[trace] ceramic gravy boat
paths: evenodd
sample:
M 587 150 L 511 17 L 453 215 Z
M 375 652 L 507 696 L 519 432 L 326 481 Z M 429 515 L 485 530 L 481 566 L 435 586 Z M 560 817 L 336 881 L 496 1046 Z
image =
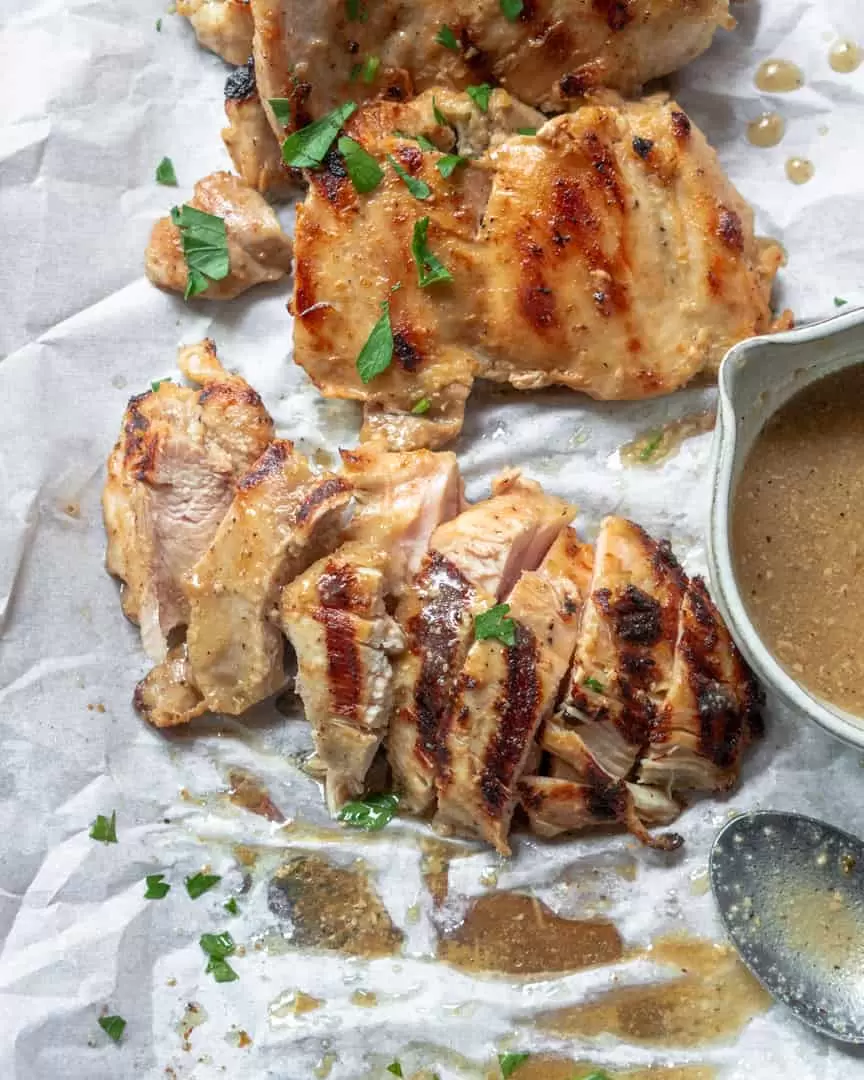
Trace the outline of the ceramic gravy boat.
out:
M 708 539 L 709 569 L 714 599 L 739 647 L 767 690 L 775 692 L 784 702 L 801 711 L 827 731 L 851 745 L 864 749 L 864 716 L 860 717 L 828 702 L 803 687 L 781 666 L 762 640 L 745 607 L 735 575 L 731 549 L 731 511 L 737 483 L 750 450 L 767 420 L 798 391 L 826 376 L 864 361 L 864 309 L 859 309 L 788 332 L 744 341 L 727 353 L 720 370 L 718 416 L 712 459 L 712 489 Z

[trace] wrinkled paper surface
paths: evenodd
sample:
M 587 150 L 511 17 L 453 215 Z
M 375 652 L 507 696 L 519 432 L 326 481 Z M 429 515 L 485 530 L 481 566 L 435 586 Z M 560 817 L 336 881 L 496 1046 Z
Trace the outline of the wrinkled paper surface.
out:
M 323 1059 L 333 1080 L 388 1076 L 383 1067 L 398 1054 L 406 1071 L 429 1065 L 445 1080 L 478 1076 L 502 1046 L 555 1051 L 613 1066 L 695 1062 L 717 1065 L 721 1077 L 861 1077 L 862 1058 L 800 1026 L 778 1007 L 752 1021 L 735 1044 L 676 1051 L 622 1045 L 609 1038 L 570 1044 L 533 1031 L 531 1019 L 541 1009 L 578 1002 L 616 979 L 638 982 L 652 973 L 643 960 L 532 984 L 475 978 L 435 963 L 429 899 L 420 875 L 419 827 L 401 821 L 376 837 L 343 832 L 333 844 L 306 827 L 287 831 L 226 802 L 227 770 L 241 765 L 262 778 L 288 818 L 327 827 L 319 787 L 292 762 L 310 745 L 307 726 L 268 707 L 238 725 L 204 721 L 187 731 L 159 734 L 134 715 L 129 698 L 145 666 L 136 631 L 121 615 L 116 586 L 104 572 L 100 496 L 104 465 L 128 396 L 173 371 L 176 344 L 212 334 L 224 360 L 260 390 L 279 427 L 307 452 L 354 444 L 359 418 L 354 406 L 322 401 L 291 361 L 285 282 L 226 305 L 190 304 L 152 289 L 142 277 L 142 254 L 151 223 L 206 173 L 229 163 L 221 145 L 223 64 L 196 47 L 188 24 L 154 4 L 118 0 L 0 0 L 0 227 L 2 231 L 0 343 L 0 786 L 0 1076 L 5 1080 L 149 1077 L 308 1078 Z M 864 15 L 857 0 L 751 0 L 735 7 L 741 25 L 675 81 L 680 100 L 707 133 L 736 183 L 757 209 L 759 231 L 779 238 L 790 253 L 781 295 L 802 320 L 831 314 L 834 296 L 864 301 L 864 147 L 860 141 L 864 71 L 838 76 L 827 65 L 836 34 L 864 40 Z M 606 909 L 631 945 L 676 929 L 721 939 L 711 896 L 691 886 L 705 868 L 711 838 L 733 809 L 796 808 L 864 834 L 861 755 L 772 707 L 767 740 L 749 756 L 742 785 L 729 799 L 697 802 L 679 821 L 687 852 L 670 864 L 622 835 L 578 838 L 554 846 L 519 836 L 509 863 L 480 850 L 450 868 L 454 897 L 481 894 L 484 871 L 496 868 L 499 888 L 530 890 L 564 914 L 583 914 L 587 901 L 573 879 L 626 852 L 639 863 L 635 881 L 612 880 Z M 497 469 L 514 464 L 579 505 L 586 536 L 608 511 L 626 514 L 672 542 L 690 570 L 703 570 L 710 435 L 692 439 L 660 468 L 622 468 L 616 450 L 639 433 L 712 404 L 713 390 L 690 390 L 663 402 L 603 406 L 566 393 L 504 395 L 479 390 L 472 399 L 459 450 L 471 497 L 482 496 Z M 337 863 L 362 857 L 393 918 L 407 932 L 402 956 L 370 962 L 331 954 L 255 950 L 252 943 L 277 925 L 266 904 L 266 870 L 292 851 L 322 848 Z M 232 961 L 240 979 L 220 986 L 205 974 L 199 934 L 227 928 L 249 951 Z M 753 90 L 755 66 L 770 55 L 796 61 L 806 73 L 805 89 L 771 99 Z M 773 150 L 755 149 L 744 138 L 745 123 L 775 102 L 789 124 L 786 139 Z M 239 842 L 267 850 L 234 919 L 221 906 L 243 881 L 232 848 Z M 270 1017 L 270 1004 L 297 989 L 324 1000 L 322 1008 L 299 1016 Z M 207 865 L 224 876 L 221 886 L 192 903 L 181 879 Z M 93 818 L 116 809 L 119 843 L 105 846 L 87 837 Z M 816 178 L 799 188 L 785 180 L 784 161 L 794 154 L 813 159 Z M 104 1007 L 129 1023 L 121 1046 L 112 1045 L 96 1024 Z M 145 901 L 143 877 L 161 871 L 174 886 L 165 901 Z M 207 1018 L 184 1042 L 178 1030 L 188 1002 L 198 1002 Z M 156 186 L 153 171 L 164 154 L 174 159 L 180 188 Z M 379 992 L 379 1006 L 363 1009 L 349 1000 L 357 988 Z M 253 1044 L 235 1046 L 241 1028 Z

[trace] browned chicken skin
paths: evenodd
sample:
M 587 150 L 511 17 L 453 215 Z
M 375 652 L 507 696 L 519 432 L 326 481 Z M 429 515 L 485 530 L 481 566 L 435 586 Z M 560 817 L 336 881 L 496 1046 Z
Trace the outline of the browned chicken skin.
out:
M 494 92 L 485 115 L 463 95 L 436 91 L 435 106 L 454 126 L 436 124 L 431 91 L 406 104 L 375 102 L 350 117 L 345 129 L 381 162 L 391 155 L 409 175 L 428 184 L 432 197 L 418 201 L 390 166 L 374 192 L 359 197 L 342 169 L 312 170 L 309 194 L 297 211 L 295 291 L 295 358 L 325 395 L 363 400 L 367 413 L 362 438 L 401 448 L 443 444 L 457 435 L 474 376 L 506 381 L 523 390 L 559 383 L 603 399 L 645 398 L 674 391 L 702 372 L 714 373 L 725 351 L 738 340 L 771 329 L 770 291 L 782 254 L 777 244 L 760 244 L 754 236 L 752 212 L 721 171 L 716 156 L 680 108 L 661 96 L 627 103 L 609 94 L 542 125 L 536 136 L 513 134 L 521 121 L 504 91 Z M 391 367 L 364 385 L 355 361 L 387 300 L 395 341 Z M 454 279 L 420 288 L 411 250 L 415 224 L 428 217 L 427 244 Z M 460 147 L 459 138 L 481 154 L 444 179 L 435 166 L 444 153 Z M 396 132 L 429 138 L 441 151 L 425 151 Z M 429 406 L 420 417 L 411 412 L 420 401 Z
M 201 45 L 215 53 L 231 64 L 243 64 L 251 54 L 253 31 L 252 13 L 249 0 L 177 0 L 177 13 L 188 18 Z

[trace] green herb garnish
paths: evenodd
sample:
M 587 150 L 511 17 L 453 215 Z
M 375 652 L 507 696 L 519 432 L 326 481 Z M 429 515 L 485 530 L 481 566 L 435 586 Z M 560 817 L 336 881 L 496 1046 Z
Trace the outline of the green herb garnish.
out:
M 384 173 L 373 156 L 368 153 L 358 142 L 346 136 L 341 136 L 338 141 L 338 150 L 343 156 L 348 175 L 356 191 L 362 195 L 375 189 L 383 179 Z
M 427 235 L 430 220 L 427 216 L 415 222 L 412 241 L 412 253 L 418 272 L 418 283 L 422 289 L 436 283 L 452 281 L 452 275 L 449 271 L 431 250 L 428 245 Z
M 840 297 L 834 296 L 834 305 L 839 308 L 848 304 L 848 300 Z
M 162 28 L 162 23 L 163 21 L 161 17 L 156 20 L 155 26 L 156 32 L 161 32 Z
M 268 102 L 278 122 L 283 126 L 288 126 L 292 121 L 292 110 L 291 101 L 286 98 L 269 98 Z
M 402 1078 L 404 1075 L 400 1062 L 398 1060 L 393 1062 L 386 1067 L 386 1071 L 397 1077 Z
M 521 1053 L 511 1052 L 498 1055 L 498 1060 L 501 1076 L 506 1080 L 511 1076 L 518 1066 L 525 1062 L 531 1056 L 527 1053 Z
M 643 447 L 638 455 L 641 462 L 646 462 L 650 461 L 652 457 L 662 442 L 663 436 L 663 432 L 656 432 Z
M 362 7 L 360 0 L 346 0 L 345 4 L 346 16 L 349 21 L 357 21 L 364 22 L 368 20 L 368 11 Z
M 433 95 L 432 101 L 433 115 L 436 123 L 442 126 L 449 126 L 447 119 L 438 107 Z
M 380 66 L 380 58 L 373 55 L 366 57 L 360 68 L 359 75 L 362 82 L 368 85 L 373 83 Z
M 184 879 L 187 892 L 191 899 L 196 899 L 211 889 L 221 881 L 221 876 L 201 873 L 197 873 Z
M 583 681 L 583 686 L 597 693 L 604 693 L 604 686 L 600 681 L 592 677 L 586 677 Z
M 164 377 L 164 378 L 152 381 L 151 382 L 151 392 L 158 392 L 160 386 L 164 383 L 173 381 L 171 377 Z
M 112 811 L 110 819 L 101 814 L 97 816 L 90 829 L 89 836 L 93 839 L 105 843 L 117 843 L 116 824 L 116 811 Z
M 524 9 L 524 5 L 523 0 L 499 0 L 502 13 L 507 20 L 514 23 L 522 13 Z
M 476 616 L 474 627 L 476 640 L 497 639 L 507 646 L 515 646 L 516 634 L 516 625 L 514 621 L 507 617 L 510 610 L 510 604 L 502 603 L 494 606 L 487 611 Z
M 366 795 L 363 799 L 348 802 L 343 806 L 338 815 L 339 820 L 351 827 L 361 829 L 365 831 L 378 831 L 384 828 L 394 816 L 399 802 L 399 797 L 391 793 Z
M 492 91 L 491 85 L 485 83 L 477 86 L 466 86 L 465 91 L 483 113 L 487 112 Z
M 155 174 L 155 179 L 159 184 L 167 186 L 177 186 L 177 179 L 176 174 L 172 160 L 166 156 L 161 160 L 156 169 Z
M 435 151 L 438 149 L 432 141 L 422 134 L 414 135 L 396 129 L 392 134 L 403 139 L 417 142 L 421 149 L 428 151 Z
M 442 25 L 436 35 L 435 39 L 436 43 L 440 44 L 445 48 L 452 51 L 459 51 L 459 44 L 453 31 L 448 25 Z
M 435 165 L 442 177 L 448 179 L 456 169 L 462 166 L 467 165 L 468 159 L 457 154 L 448 154 L 437 160 Z
M 118 1042 L 121 1040 L 127 1021 L 118 1015 L 98 1017 L 99 1025 L 113 1041 Z
M 411 409 L 411 414 L 418 416 L 423 415 L 428 412 L 431 407 L 431 402 L 427 397 L 423 397 L 414 404 Z
M 287 137 L 282 144 L 282 155 L 284 163 L 295 168 L 313 168 L 320 165 L 336 139 L 343 124 L 356 110 L 357 106 L 352 102 L 346 102 L 329 113 Z M 270 99 L 271 108 L 275 106 L 273 102 L 285 99 Z M 277 119 L 282 119 L 277 112 Z
M 188 205 L 172 207 L 171 220 L 180 231 L 183 251 L 188 273 L 184 299 L 196 296 L 206 291 L 211 281 L 218 281 L 227 277 L 230 271 L 230 264 L 225 223 L 222 218 L 199 210 Z
M 224 909 L 231 915 L 236 916 L 239 914 L 239 910 L 236 898 L 230 897 L 223 905 Z
M 220 983 L 234 981 L 240 978 L 227 961 L 226 958 L 235 952 L 236 946 L 229 932 L 225 931 L 218 934 L 205 934 L 200 937 L 199 944 L 209 959 L 205 972 L 213 974 L 215 981 Z
M 534 127 L 521 127 L 517 129 L 517 133 L 521 135 L 531 136 L 535 136 L 537 134 L 538 128 Z
M 164 881 L 164 872 L 146 876 L 145 880 L 146 884 L 145 899 L 161 899 L 165 897 L 170 890 L 171 886 Z
M 362 383 L 366 384 L 389 367 L 392 361 L 394 342 L 390 314 L 389 301 L 383 301 L 380 306 L 382 314 L 374 326 L 356 361 L 356 367 Z
M 403 181 L 408 188 L 409 192 L 417 199 L 422 201 L 431 197 L 432 191 L 428 184 L 424 181 L 411 176 L 395 159 L 392 155 L 388 155 L 388 160 L 397 174 Z
M 610 1080 L 610 1078 L 606 1072 L 600 1071 L 593 1071 L 593 1072 L 581 1079 L 584 1080 Z

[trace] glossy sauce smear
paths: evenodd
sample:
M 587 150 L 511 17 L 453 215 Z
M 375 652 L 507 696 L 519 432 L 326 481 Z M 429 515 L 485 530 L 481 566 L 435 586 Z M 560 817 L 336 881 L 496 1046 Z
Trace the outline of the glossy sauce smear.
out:
M 744 467 L 735 497 L 732 536 L 736 576 L 747 608 L 763 640 L 786 670 L 815 695 L 864 717 L 864 653 L 861 648 L 861 618 L 864 611 L 864 364 L 825 378 L 796 395 L 771 418 L 757 440 Z

